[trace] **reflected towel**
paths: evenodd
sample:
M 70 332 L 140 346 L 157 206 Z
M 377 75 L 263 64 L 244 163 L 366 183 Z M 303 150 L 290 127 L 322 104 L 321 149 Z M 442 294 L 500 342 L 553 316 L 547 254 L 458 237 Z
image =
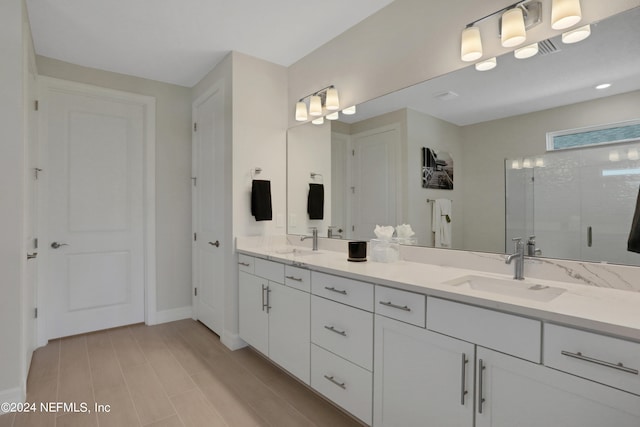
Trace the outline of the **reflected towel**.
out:
M 251 214 L 255 217 L 256 221 L 272 220 L 272 205 L 270 187 L 270 181 L 266 180 L 252 180 L 251 205 Z
M 309 188 L 307 210 L 309 217 L 309 219 L 314 220 L 319 219 L 319 220 L 323 219 L 324 205 L 324 188 L 323 184 L 318 184 L 310 183 Z
M 435 234 L 435 242 L 434 247 L 441 248 L 451 248 L 451 221 L 452 209 L 451 200 L 447 199 L 436 199 L 433 205 L 432 220 L 432 230 Z
M 640 191 L 637 198 L 635 212 L 633 218 L 630 232 L 628 240 L 628 251 L 640 253 Z

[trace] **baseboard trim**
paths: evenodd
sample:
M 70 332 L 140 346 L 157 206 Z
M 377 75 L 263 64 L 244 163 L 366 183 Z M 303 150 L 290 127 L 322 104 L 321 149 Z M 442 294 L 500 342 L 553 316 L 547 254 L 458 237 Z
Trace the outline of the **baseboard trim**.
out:
M 231 333 L 225 329 L 221 337 L 221 342 L 232 351 L 237 350 L 241 348 L 246 347 L 248 344 L 240 338 L 238 334 Z
M 192 306 L 186 306 L 173 309 L 164 310 L 156 312 L 154 318 L 155 321 L 154 324 L 160 324 L 180 320 L 186 319 L 193 318 L 193 311 Z
M 26 398 L 26 393 L 19 387 L 11 389 L 3 390 L 0 391 L 0 403 L 20 403 L 25 402 Z M 0 415 L 7 413 L 0 408 Z

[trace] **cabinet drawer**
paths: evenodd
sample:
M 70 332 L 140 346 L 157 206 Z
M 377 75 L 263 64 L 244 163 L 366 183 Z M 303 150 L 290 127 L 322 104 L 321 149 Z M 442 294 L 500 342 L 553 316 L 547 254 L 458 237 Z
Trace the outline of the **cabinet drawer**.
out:
M 368 370 L 372 370 L 373 356 L 373 314 L 362 310 L 341 304 L 316 296 L 312 296 L 311 307 L 311 341 L 316 344 Z
M 311 386 L 323 395 L 369 425 L 372 421 L 372 377 L 371 373 L 313 344 L 311 344 Z
M 326 298 L 369 311 L 373 311 L 373 299 L 374 287 L 372 284 L 317 272 L 312 272 L 312 293 Z
M 550 324 L 544 324 L 544 364 L 551 367 L 640 395 L 640 344 L 598 334 Z
M 239 271 L 243 271 L 252 274 L 254 273 L 254 262 L 255 258 L 247 255 L 242 254 L 238 254 L 238 267 Z
M 541 322 L 527 318 L 431 297 L 427 297 L 427 329 L 438 332 L 537 363 L 540 363 L 541 355 Z
M 309 270 L 291 266 L 287 265 L 285 267 L 285 275 L 284 284 L 291 287 L 307 292 L 310 292 L 311 275 Z
M 374 310 L 378 314 L 408 323 L 425 328 L 425 316 L 426 296 L 406 291 L 375 285 L 375 306 Z
M 282 264 L 258 258 L 255 258 L 254 265 L 254 274 L 272 281 L 280 283 L 284 283 L 284 264 Z

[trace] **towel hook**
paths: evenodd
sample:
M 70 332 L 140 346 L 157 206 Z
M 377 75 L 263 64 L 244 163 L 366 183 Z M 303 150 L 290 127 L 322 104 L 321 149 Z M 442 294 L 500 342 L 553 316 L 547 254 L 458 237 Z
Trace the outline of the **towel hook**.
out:
M 258 167 L 255 168 L 250 170 L 251 175 L 252 179 L 257 175 L 261 173 L 262 172 L 262 168 Z

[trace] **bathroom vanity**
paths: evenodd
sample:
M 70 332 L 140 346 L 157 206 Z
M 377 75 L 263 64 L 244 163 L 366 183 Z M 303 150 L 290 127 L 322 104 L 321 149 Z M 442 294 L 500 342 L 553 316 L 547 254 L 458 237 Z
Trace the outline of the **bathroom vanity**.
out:
M 534 279 L 518 281 L 504 275 L 404 261 L 392 263 L 349 263 L 345 252 L 258 246 L 238 241 L 240 319 L 239 328 L 240 337 L 285 370 L 368 425 L 403 427 L 422 425 L 445 426 L 597 426 L 636 427 L 640 425 L 640 293 Z

